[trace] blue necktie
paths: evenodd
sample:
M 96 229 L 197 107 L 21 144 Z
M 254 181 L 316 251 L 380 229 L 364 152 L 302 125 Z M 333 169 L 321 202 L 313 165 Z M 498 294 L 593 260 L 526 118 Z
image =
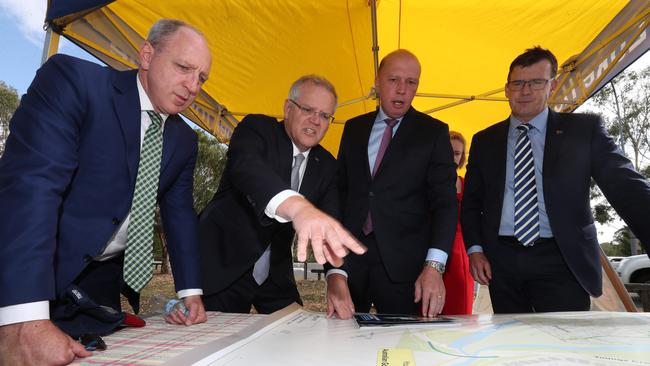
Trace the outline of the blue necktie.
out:
M 515 210 L 514 218 L 515 222 L 514 228 L 515 236 L 522 245 L 527 246 L 531 246 L 539 237 L 539 219 L 537 193 L 535 178 L 535 172 L 534 159 L 532 151 L 532 145 L 528 133 L 532 127 L 527 124 L 522 124 L 516 128 L 521 132 L 516 143 L 514 164 L 514 180 Z

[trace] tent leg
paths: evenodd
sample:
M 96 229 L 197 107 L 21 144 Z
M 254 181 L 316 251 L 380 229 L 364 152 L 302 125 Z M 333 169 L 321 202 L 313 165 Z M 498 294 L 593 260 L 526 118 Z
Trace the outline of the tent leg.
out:
M 58 52 L 60 36 L 59 34 L 53 31 L 50 26 L 46 31 L 46 37 L 44 43 L 42 57 L 41 61 L 41 65 L 45 63 L 50 57 Z
M 617 294 L 624 306 L 627 312 L 638 312 L 638 310 L 634 304 L 627 290 L 623 284 L 621 280 L 615 272 L 601 247 L 600 250 L 600 261 L 606 275 L 612 284 Z

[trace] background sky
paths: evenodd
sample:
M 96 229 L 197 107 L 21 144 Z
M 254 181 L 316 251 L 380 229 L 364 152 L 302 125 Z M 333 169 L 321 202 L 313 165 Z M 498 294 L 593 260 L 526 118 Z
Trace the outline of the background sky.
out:
M 47 4 L 47 0 L 0 0 L 0 51 L 2 55 L 0 59 L 0 79 L 10 86 L 16 89 L 19 95 L 24 94 L 40 65 L 45 34 L 43 26 Z M 93 61 L 98 62 L 95 58 L 61 36 L 59 47 L 59 53 L 63 53 Z M 605 227 L 599 226 L 599 238 L 601 242 L 610 241 L 614 231 L 622 226 L 621 222 Z M 629 68 L 636 71 L 650 65 L 650 51 Z

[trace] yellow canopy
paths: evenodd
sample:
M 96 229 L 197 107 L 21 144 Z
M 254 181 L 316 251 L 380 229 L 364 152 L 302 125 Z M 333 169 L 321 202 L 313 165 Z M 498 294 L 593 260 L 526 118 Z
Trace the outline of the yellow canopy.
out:
M 205 33 L 213 53 L 212 73 L 201 95 L 187 116 L 226 143 L 238 119 L 249 113 L 262 113 L 282 117 L 282 106 L 291 82 L 303 74 L 317 73 L 331 80 L 337 88 L 340 106 L 336 113 L 336 120 L 324 140 L 324 145 L 336 155 L 344 120 L 376 108 L 376 101 L 372 99 L 376 60 L 373 51 L 373 34 L 375 29 L 378 58 L 397 48 L 407 48 L 418 56 L 423 66 L 418 96 L 413 103 L 416 108 L 444 121 L 469 139 L 473 133 L 508 116 L 509 110 L 503 94 L 509 62 L 526 48 L 536 45 L 552 49 L 560 63 L 572 59 L 561 78 L 564 93 L 556 98 L 567 103 L 557 106 L 566 110 L 574 109 L 615 70 L 613 65 L 624 62 L 628 64 L 649 48 L 646 39 L 650 1 L 594 0 L 587 1 L 551 0 L 487 1 L 399 0 L 271 0 L 173 1 L 117 0 L 107 5 L 53 19 L 51 23 L 54 29 L 115 68 L 135 67 L 136 51 L 153 22 L 160 18 L 177 18 L 189 22 Z

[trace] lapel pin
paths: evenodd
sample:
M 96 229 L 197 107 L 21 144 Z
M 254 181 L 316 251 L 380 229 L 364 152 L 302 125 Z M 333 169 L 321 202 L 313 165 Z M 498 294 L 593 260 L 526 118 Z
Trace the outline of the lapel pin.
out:
M 563 130 L 556 130 L 555 133 L 556 131 L 556 135 L 562 135 L 563 134 Z

